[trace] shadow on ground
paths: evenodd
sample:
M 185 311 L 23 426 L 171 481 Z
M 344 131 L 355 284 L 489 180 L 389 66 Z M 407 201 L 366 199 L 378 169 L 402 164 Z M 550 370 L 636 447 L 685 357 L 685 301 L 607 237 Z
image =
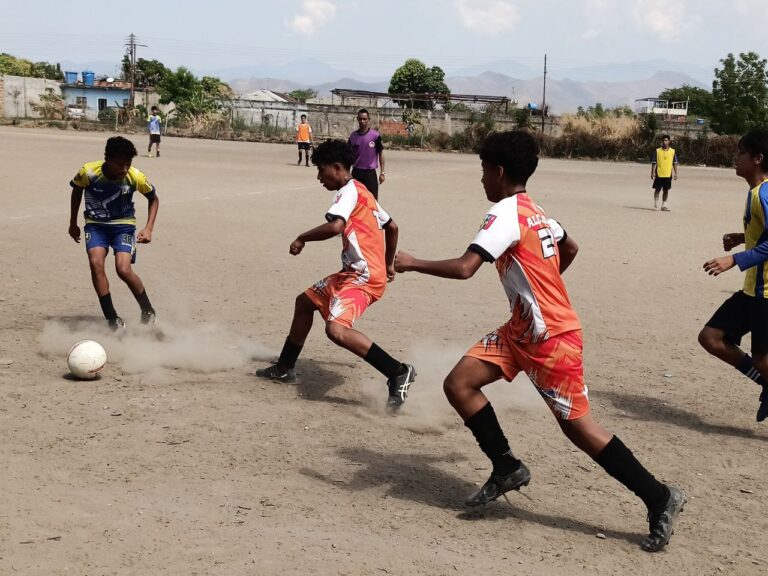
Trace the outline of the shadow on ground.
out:
M 387 486 L 387 497 L 415 502 L 433 507 L 455 511 L 459 519 L 470 521 L 515 519 L 521 521 L 580 533 L 593 536 L 600 531 L 609 538 L 625 540 L 636 544 L 640 542 L 642 534 L 602 528 L 571 518 L 539 513 L 514 504 L 525 497 L 524 493 L 509 492 L 510 504 L 502 499 L 477 509 L 468 509 L 463 504 L 464 499 L 478 487 L 438 468 L 435 464 L 464 459 L 458 455 L 439 457 L 415 454 L 384 454 L 363 448 L 343 448 L 338 451 L 340 456 L 358 466 L 351 479 L 347 481 L 332 478 L 309 468 L 300 469 L 302 474 L 341 489 L 355 492 L 368 490 L 372 487 Z

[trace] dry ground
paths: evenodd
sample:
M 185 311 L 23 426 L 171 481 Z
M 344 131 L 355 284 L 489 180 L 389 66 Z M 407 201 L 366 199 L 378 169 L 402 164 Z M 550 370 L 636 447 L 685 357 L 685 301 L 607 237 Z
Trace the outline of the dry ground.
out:
M 695 343 L 698 330 L 722 300 L 739 287 L 743 276 L 736 269 L 714 280 L 700 271 L 703 260 L 721 253 L 721 234 L 739 230 L 745 186 L 731 171 L 682 166 L 668 213 L 652 212 L 648 165 L 543 160 L 529 190 L 582 247 L 566 281 L 585 328 L 585 364 L 594 411 L 657 475 L 686 489 L 690 501 L 667 552 L 645 555 L 637 546 L 646 529 L 643 505 L 568 444 L 527 380 L 492 385 L 490 392 L 514 450 L 533 469 L 530 487 L 478 512 L 464 510 L 461 500 L 489 474 L 488 464 L 441 394 L 441 380 L 467 347 L 506 319 L 507 304 L 491 265 L 467 283 L 413 275 L 400 276 L 359 324 L 376 342 L 419 368 L 419 377 L 402 416 L 385 415 L 383 380 L 366 364 L 327 342 L 319 324 L 305 346 L 298 385 L 263 383 L 249 374 L 281 348 L 297 293 L 338 266 L 339 240 L 309 245 L 299 258 L 288 255 L 288 245 L 299 232 L 321 222 L 331 195 L 316 182 L 314 169 L 296 166 L 293 146 L 165 139 L 162 159 L 137 158 L 135 164 L 156 183 L 162 205 L 152 245 L 140 248 L 137 268 L 157 309 L 163 338 L 138 328 L 138 306 L 110 269 L 116 306 L 130 326 L 120 341 L 103 329 L 83 249 L 68 238 L 69 180 L 82 163 L 101 157 L 105 135 L 4 128 L 0 130 L 0 435 L 0 574 L 51 575 L 428 574 L 645 575 L 765 574 L 768 569 L 768 428 L 754 423 L 758 389 L 733 370 L 710 358 Z M 427 258 L 460 255 L 485 215 L 479 163 L 475 156 L 388 152 L 388 181 L 382 188 L 382 203 L 401 226 L 401 246 Z M 98 382 L 67 380 L 64 357 L 69 346 L 80 337 L 96 338 L 107 347 L 111 362 Z M 136 198 L 141 222 L 146 216 L 146 203 Z

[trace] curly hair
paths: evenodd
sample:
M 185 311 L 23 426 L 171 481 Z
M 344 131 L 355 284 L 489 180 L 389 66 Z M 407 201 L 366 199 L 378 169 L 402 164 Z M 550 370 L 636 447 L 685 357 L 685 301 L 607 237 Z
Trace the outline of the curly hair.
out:
M 535 171 L 538 165 L 540 148 L 534 137 L 528 132 L 520 130 L 501 132 L 493 132 L 488 135 L 479 150 L 479 155 L 482 160 L 490 164 L 503 167 L 505 177 L 511 182 L 517 184 L 525 184 L 530 177 Z
M 121 136 L 116 136 L 108 139 L 105 149 L 105 158 L 130 160 L 137 156 L 137 151 L 133 143 L 129 140 Z
M 325 141 L 316 147 L 311 157 L 312 163 L 317 166 L 324 165 L 331 165 L 335 163 L 339 163 L 348 170 L 352 167 L 355 157 L 353 149 L 346 141 L 339 139 L 334 139 Z

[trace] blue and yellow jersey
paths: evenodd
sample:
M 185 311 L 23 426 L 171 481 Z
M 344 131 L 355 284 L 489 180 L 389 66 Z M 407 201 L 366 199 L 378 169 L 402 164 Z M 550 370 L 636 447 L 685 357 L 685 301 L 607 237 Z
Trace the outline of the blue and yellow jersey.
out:
M 765 289 L 768 284 L 768 268 L 765 264 L 768 259 L 768 230 L 766 226 L 766 216 L 768 212 L 768 178 L 760 184 L 749 191 L 747 199 L 744 217 L 745 243 L 745 251 L 734 255 L 734 260 L 742 272 L 746 270 L 744 286 L 743 291 L 748 295 L 761 298 L 768 297 Z
M 135 210 L 132 198 L 135 191 L 151 198 L 155 193 L 155 188 L 141 171 L 134 167 L 130 168 L 127 175 L 122 180 L 108 180 L 104 175 L 102 169 L 104 160 L 87 163 L 83 166 L 70 183 L 71 186 L 84 189 L 85 195 L 85 208 L 84 215 L 86 223 L 117 224 L 135 224 Z
M 673 171 L 673 165 L 678 163 L 675 150 L 671 147 L 665 150 L 661 147 L 656 149 L 655 155 L 652 161 L 652 163 L 656 165 L 656 176 L 660 178 L 667 178 L 672 177 Z

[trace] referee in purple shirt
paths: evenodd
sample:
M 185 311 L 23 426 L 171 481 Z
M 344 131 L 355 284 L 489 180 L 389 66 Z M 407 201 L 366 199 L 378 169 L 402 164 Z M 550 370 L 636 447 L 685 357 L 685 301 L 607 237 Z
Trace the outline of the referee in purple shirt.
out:
M 355 159 L 352 171 L 352 177 L 365 185 L 365 186 L 378 201 L 378 188 L 385 180 L 386 175 L 382 141 L 379 133 L 369 127 L 369 113 L 366 109 L 362 109 L 357 112 L 358 130 L 351 133 L 348 141 L 354 151 Z M 376 169 L 380 166 L 381 171 L 377 178 Z

